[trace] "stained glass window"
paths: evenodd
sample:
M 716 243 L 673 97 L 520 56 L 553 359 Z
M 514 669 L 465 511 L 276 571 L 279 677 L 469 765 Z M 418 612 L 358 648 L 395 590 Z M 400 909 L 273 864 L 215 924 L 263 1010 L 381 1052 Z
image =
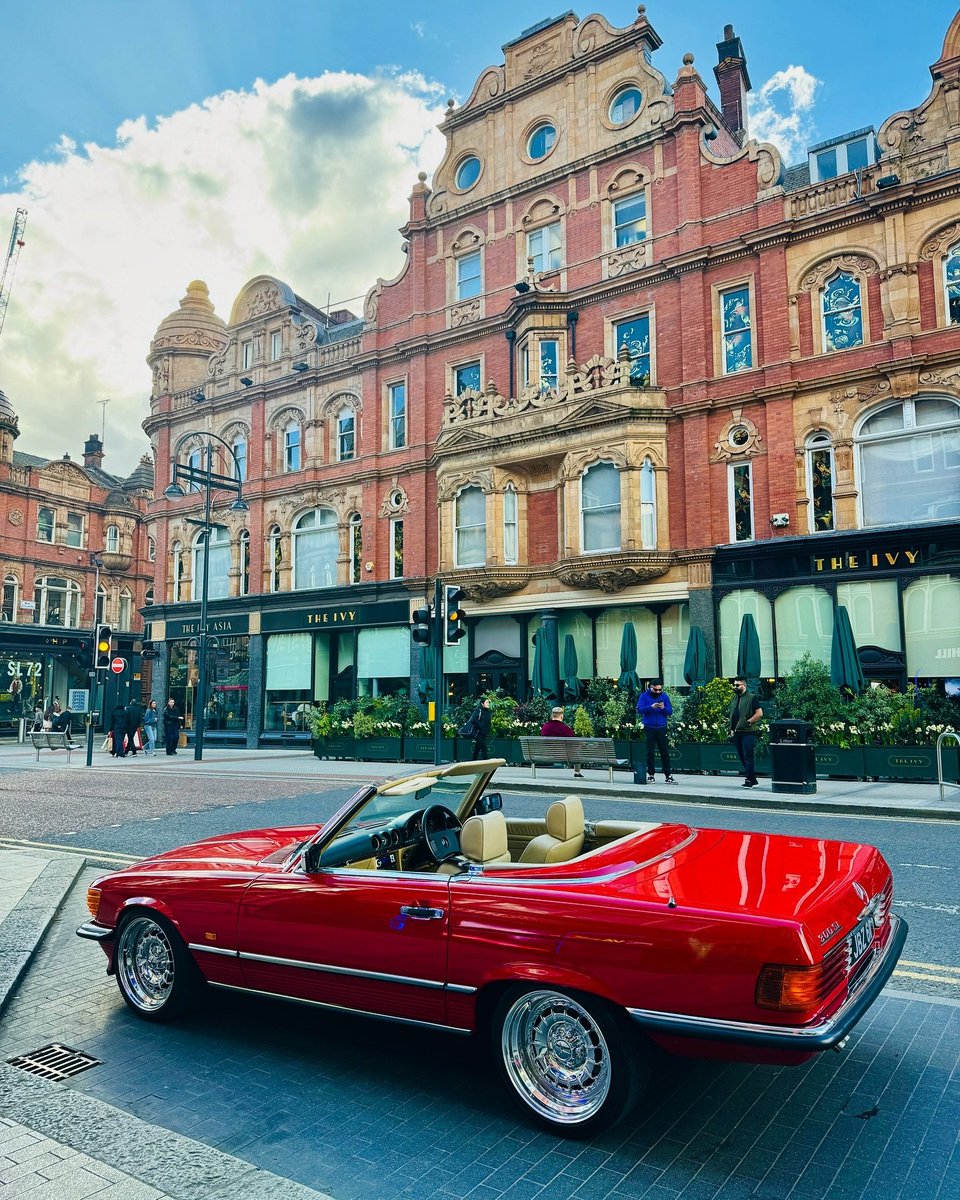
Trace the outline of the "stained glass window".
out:
M 356 583 L 361 582 L 362 560 L 362 517 L 359 512 L 355 512 L 349 517 L 351 541 L 351 582 Z
M 628 321 L 619 323 L 615 326 L 616 342 L 616 353 L 618 357 L 622 348 L 626 346 L 629 352 L 631 361 L 630 382 L 634 387 L 649 387 L 651 382 L 650 341 L 650 321 L 649 314 L 643 314 Z
M 478 361 L 454 368 L 454 393 L 458 396 L 468 390 L 481 391 L 481 371 L 480 362 Z
M 824 347 L 826 351 L 846 350 L 863 344 L 863 332 L 860 284 L 851 274 L 840 273 L 827 283 L 822 292 L 822 304 Z
M 392 555 L 391 568 L 391 578 L 396 579 L 404 578 L 404 563 L 403 550 L 404 546 L 403 529 L 403 520 L 396 519 L 391 522 Z
M 749 463 L 737 463 L 730 466 L 731 508 L 731 531 L 735 542 L 752 540 L 754 536 L 753 528 L 752 483 L 751 467 Z
M 282 548 L 281 531 L 278 525 L 273 525 L 270 530 L 269 537 L 269 554 L 268 558 L 270 569 L 270 591 L 275 593 L 280 591 L 280 571 L 282 563 Z
M 745 286 L 720 293 L 722 324 L 723 362 L 723 374 L 729 374 L 753 368 L 752 326 L 749 289 Z
M 945 302 L 948 324 L 960 324 L 960 242 L 950 249 L 944 266 L 945 274 Z
M 833 455 L 829 436 L 823 433 L 812 434 L 807 443 L 808 476 L 809 496 L 811 507 L 810 532 L 829 530 L 834 529 L 833 496 Z

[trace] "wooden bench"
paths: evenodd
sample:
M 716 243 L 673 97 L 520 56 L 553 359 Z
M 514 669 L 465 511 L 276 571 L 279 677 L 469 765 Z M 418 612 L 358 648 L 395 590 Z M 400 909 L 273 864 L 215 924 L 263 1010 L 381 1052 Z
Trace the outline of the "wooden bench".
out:
M 569 765 L 575 768 L 585 765 L 607 766 L 609 781 L 613 783 L 613 767 L 619 765 L 621 760 L 617 757 L 613 739 L 603 738 L 563 737 L 559 738 L 530 736 L 519 739 L 524 760 L 531 763 L 533 778 L 536 778 L 536 765 Z
M 68 766 L 71 760 L 71 753 L 73 749 L 80 749 L 79 745 L 70 741 L 70 735 L 65 731 L 31 731 L 30 737 L 37 756 L 37 762 L 40 762 L 40 753 L 42 749 L 57 750 L 62 749 L 67 751 Z

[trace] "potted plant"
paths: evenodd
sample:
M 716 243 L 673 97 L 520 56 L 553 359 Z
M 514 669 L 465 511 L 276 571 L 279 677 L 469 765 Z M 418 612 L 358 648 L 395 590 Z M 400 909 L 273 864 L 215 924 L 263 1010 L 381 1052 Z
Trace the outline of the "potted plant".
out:
M 329 730 L 323 736 L 322 753 L 326 758 L 351 759 L 355 758 L 355 740 L 353 728 L 354 701 L 344 699 L 337 701 L 327 710 L 322 710 L 329 717 L 329 726 L 324 722 L 324 728 Z
M 418 720 L 412 722 L 404 732 L 403 741 L 403 758 L 408 761 L 424 763 L 432 763 L 434 759 L 434 747 L 433 724 L 426 721 Z

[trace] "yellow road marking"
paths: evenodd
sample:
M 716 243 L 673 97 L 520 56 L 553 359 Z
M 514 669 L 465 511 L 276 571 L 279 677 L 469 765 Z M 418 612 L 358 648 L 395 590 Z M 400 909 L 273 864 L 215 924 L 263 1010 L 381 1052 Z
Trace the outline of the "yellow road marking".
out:
M 892 975 L 921 980 L 951 984 L 955 986 L 960 986 L 960 979 L 948 976 L 905 970 L 895 969 Z
M 899 962 L 900 966 L 921 968 L 927 970 L 945 971 L 960 975 L 960 967 L 954 967 L 938 964 L 933 964 L 900 959 Z

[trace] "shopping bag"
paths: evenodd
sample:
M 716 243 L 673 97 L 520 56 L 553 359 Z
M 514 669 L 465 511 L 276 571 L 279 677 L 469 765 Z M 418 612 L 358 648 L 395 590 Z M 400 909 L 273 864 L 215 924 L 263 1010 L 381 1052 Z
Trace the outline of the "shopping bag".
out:
M 101 749 L 107 751 L 112 754 L 113 750 L 113 741 L 112 736 L 109 732 L 104 738 Z
M 181 730 L 179 734 L 178 743 L 178 748 L 185 748 L 187 745 L 187 737 L 185 731 Z
M 143 750 L 143 742 L 141 734 L 141 730 L 139 727 L 135 730 L 134 737 L 134 746 L 135 750 Z

